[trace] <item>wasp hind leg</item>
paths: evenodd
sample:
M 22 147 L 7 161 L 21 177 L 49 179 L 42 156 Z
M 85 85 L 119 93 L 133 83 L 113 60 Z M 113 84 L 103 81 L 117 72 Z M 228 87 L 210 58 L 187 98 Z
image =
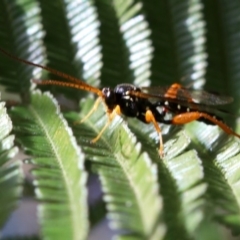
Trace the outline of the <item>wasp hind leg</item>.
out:
M 159 154 L 162 159 L 164 156 L 164 148 L 162 136 L 161 129 L 154 116 L 151 110 L 147 110 L 145 114 L 145 119 L 147 123 L 153 123 L 154 126 L 158 134 L 159 138 Z
M 197 120 L 201 118 L 204 118 L 208 120 L 214 124 L 218 126 L 225 132 L 228 134 L 233 135 L 239 138 L 240 138 L 240 135 L 235 132 L 229 127 L 224 123 L 216 118 L 215 117 L 203 112 L 188 112 L 186 113 L 182 113 L 178 115 L 174 116 L 174 117 L 171 122 L 172 124 L 176 124 L 176 125 L 180 124 L 184 124 L 189 123 L 193 121 Z

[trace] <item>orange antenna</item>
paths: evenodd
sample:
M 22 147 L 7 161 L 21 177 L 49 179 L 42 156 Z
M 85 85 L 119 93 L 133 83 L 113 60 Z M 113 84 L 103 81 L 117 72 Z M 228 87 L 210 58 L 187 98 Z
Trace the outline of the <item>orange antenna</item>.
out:
M 57 76 L 59 76 L 73 83 L 70 84 L 69 82 L 64 82 L 52 80 L 43 81 L 35 80 L 32 81 L 39 85 L 58 85 L 63 86 L 80 89 L 83 90 L 92 92 L 102 97 L 103 95 L 101 90 L 90 85 L 79 79 L 67 74 L 57 70 L 53 69 L 49 67 L 40 65 L 15 56 L 8 52 L 0 48 L 0 52 L 12 59 L 23 63 L 43 69 Z

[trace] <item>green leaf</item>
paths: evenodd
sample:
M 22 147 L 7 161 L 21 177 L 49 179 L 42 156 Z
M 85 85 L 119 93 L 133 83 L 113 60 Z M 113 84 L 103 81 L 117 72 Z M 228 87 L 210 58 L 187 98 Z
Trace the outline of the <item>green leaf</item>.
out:
M 91 160 L 93 170 L 98 173 L 101 181 L 104 193 L 104 200 L 107 202 L 108 216 L 110 220 L 110 225 L 113 229 L 117 229 L 123 231 L 125 236 L 119 236 L 119 240 L 128 237 L 132 239 L 162 239 L 164 235 L 164 225 L 161 220 L 161 212 L 162 208 L 160 195 L 158 194 L 157 175 L 156 165 L 151 163 L 148 155 L 141 151 L 141 144 L 137 142 L 135 138 L 127 127 L 120 118 L 116 118 L 108 129 L 97 143 L 92 145 L 89 144 L 94 135 L 96 135 L 105 123 L 107 117 L 103 116 L 103 109 L 101 108 L 93 114 L 91 118 L 87 120 L 84 124 L 74 125 L 74 132 L 78 137 L 78 141 L 83 148 L 88 159 Z M 86 101 L 81 112 L 80 117 L 83 117 L 87 112 L 92 101 Z M 69 121 L 73 122 L 80 118 L 73 113 L 68 115 Z
M 205 212 L 208 212 L 208 217 L 205 218 L 200 225 L 195 234 L 195 239 L 198 240 L 203 240 L 201 239 L 208 240 L 218 240 L 231 239 L 235 239 L 231 237 L 229 233 L 216 222 L 212 221 L 212 220 L 208 211 Z M 211 209 L 209 208 L 207 209 L 211 211 Z M 227 236 L 228 235 L 230 236 Z
M 48 62 L 48 66 L 56 69 L 60 69 L 65 73 L 74 75 L 81 76 L 82 62 L 74 59 L 77 51 L 77 46 L 72 41 L 71 27 L 70 23 L 76 19 L 76 15 L 72 16 L 72 18 L 68 19 L 68 13 L 69 15 L 68 6 L 70 4 L 63 1 L 58 0 L 51 2 L 44 0 L 38 1 L 40 5 L 43 28 L 45 29 L 46 33 L 43 40 L 46 47 L 46 51 Z M 61 30 L 61 35 L 60 39 L 56 32 Z M 58 51 L 56 51 L 55 42 L 58 42 Z M 78 6 L 75 5 L 75 8 L 80 8 L 81 4 Z M 52 76 L 50 73 L 50 79 L 57 76 Z M 49 12 L 55 12 L 55 14 L 49 14 Z
M 78 2 L 78 3 L 67 0 L 65 1 L 59 0 L 49 3 L 49 0 L 38 0 L 41 11 L 41 15 L 42 23 L 45 33 L 43 41 L 46 51 L 47 66 L 56 69 L 73 76 L 82 79 L 95 86 L 99 84 L 97 76 L 101 66 L 100 57 L 101 59 L 99 43 L 97 38 L 98 32 L 97 28 L 98 24 L 96 14 L 91 2 L 87 1 Z M 69 98 L 77 99 L 87 93 L 83 92 L 80 92 L 76 89 L 62 88 L 52 86 L 48 86 L 47 89 L 51 88 L 54 92 L 60 93 L 65 92 Z M 58 79 L 59 77 L 51 73 L 46 76 L 47 79 Z M 56 14 L 48 14 L 53 12 Z M 94 58 L 90 57 L 94 54 Z
M 21 166 L 20 162 L 15 160 L 11 161 L 14 156 L 18 153 L 18 148 L 14 146 L 14 136 L 10 134 L 12 127 L 12 123 L 9 117 L 6 112 L 6 108 L 4 107 L 5 103 L 0 102 L 0 206 L 1 204 L 0 213 L 0 226 L 2 227 L 9 215 L 16 205 L 21 193 L 21 183 L 22 177 Z
M 136 3 L 132 0 L 120 1 L 116 0 L 112 1 L 107 0 L 105 1 L 96 0 L 95 3 L 100 24 L 100 33 L 99 37 L 102 48 L 102 58 L 103 66 L 101 70 L 102 74 L 101 79 L 102 84 L 111 86 L 112 87 L 122 82 L 148 85 L 149 83 L 148 79 L 150 74 L 149 70 L 149 66 L 151 58 L 152 49 L 150 40 L 148 38 L 151 32 L 147 29 L 147 25 L 142 10 L 142 3 Z
M 208 58 L 209 65 L 208 66 L 206 76 L 207 80 L 207 87 L 213 90 L 217 89 L 220 93 L 231 94 L 234 98 L 236 102 L 233 106 L 235 111 L 239 110 L 239 106 L 237 103 L 240 100 L 239 93 L 239 80 L 238 75 L 240 71 L 239 62 L 239 57 L 238 59 L 240 48 L 238 44 L 239 38 L 239 19 L 235 17 L 240 9 L 240 5 L 239 1 L 235 0 L 231 1 L 220 1 L 215 4 L 211 1 L 203 0 L 206 23 L 207 35 L 206 34 L 207 40 L 206 44 L 209 57 Z
M 191 0 L 183 1 L 172 0 L 166 1 L 142 0 L 96 0 L 92 1 L 58 0 L 51 2 L 44 0 L 21 0 L 15 1 L 1 0 L 0 5 L 0 32 L 1 46 L 18 56 L 42 63 L 84 79 L 94 86 L 113 86 L 124 82 L 147 85 L 151 80 L 151 85 L 169 85 L 183 78 L 191 81 L 191 87 L 200 88 L 206 80 L 206 88 L 214 91 L 233 96 L 236 102 L 227 108 L 237 114 L 239 110 L 239 17 L 240 5 L 238 0 L 224 1 Z M 166 156 L 164 160 L 159 159 L 157 151 L 159 139 L 154 129 L 136 121 L 129 125 L 131 132 L 127 137 L 123 134 L 126 129 L 124 124 L 116 128 L 113 134 L 109 137 L 112 132 L 107 130 L 102 140 L 93 146 L 89 144 L 90 139 L 97 135 L 103 124 L 98 117 L 95 122 L 73 127 L 76 135 L 82 134 L 79 142 L 83 145 L 92 168 L 100 174 L 107 197 L 114 195 L 114 205 L 119 212 L 115 215 L 110 207 L 108 212 L 112 218 L 111 222 L 119 225 L 125 222 L 125 215 L 116 220 L 121 211 L 134 220 L 141 208 L 131 211 L 122 202 L 128 202 L 129 192 L 118 198 L 122 201 L 115 204 L 116 194 L 111 192 L 119 187 L 119 182 L 109 180 L 116 169 L 122 184 L 128 177 L 134 179 L 130 170 L 123 179 L 118 170 L 122 159 L 126 160 L 125 166 L 139 164 L 135 159 L 141 159 L 146 166 L 147 161 L 156 166 L 158 174 L 153 174 L 148 166 L 144 172 L 152 180 L 149 191 L 155 186 L 158 190 L 156 199 L 163 199 L 163 208 L 158 211 L 160 220 L 152 220 L 145 225 L 146 218 L 138 225 L 148 229 L 133 227 L 134 221 L 130 221 L 129 225 L 119 228 L 132 232 L 120 238 L 132 238 L 134 230 L 141 233 L 134 238 L 153 237 L 156 232 L 157 227 L 151 231 L 149 226 L 155 222 L 165 225 L 167 229 L 164 238 L 177 239 L 199 238 L 198 225 L 207 220 L 214 224 L 214 218 L 228 227 L 235 233 L 239 233 L 239 211 L 238 180 L 240 171 L 238 167 L 239 153 L 239 142 L 225 135 L 214 127 L 203 124 L 194 124 L 179 132 L 172 128 L 168 131 L 163 126 L 163 134 Z M 30 85 L 29 81 L 36 69 L 11 61 L 0 55 L 0 81 L 7 89 L 19 93 L 26 104 Z M 45 148 L 49 148 L 49 144 L 39 144 L 37 135 L 34 141 L 20 131 L 28 131 L 32 136 L 40 131 L 33 118 L 25 122 L 14 120 L 14 129 L 19 132 L 17 141 L 23 142 L 27 153 L 45 154 Z M 51 162 L 46 162 L 44 156 L 33 161 L 37 166 L 36 176 L 40 170 L 37 183 L 46 186 L 47 190 L 40 190 L 49 197 L 50 193 L 45 193 L 56 186 L 44 176 L 44 182 L 40 168 L 56 179 L 63 172 Z M 121 138 L 134 149 L 127 159 L 116 156 L 118 145 L 114 145 L 118 140 L 121 144 Z M 137 138 L 137 142 L 141 142 L 141 152 L 136 158 L 133 154 L 139 151 L 137 145 L 132 144 L 132 132 Z M 70 90 L 56 87 L 55 92 L 66 94 Z M 230 115 L 223 119 L 234 124 L 236 118 Z M 79 92 L 73 91 L 71 98 L 79 99 Z M 60 193 L 50 195 L 59 199 L 64 197 Z M 90 109 L 87 103 L 83 110 L 83 115 Z M 143 198 L 137 202 L 140 206 L 147 201 Z M 134 189 L 141 188 L 138 184 L 134 184 Z M 48 118 L 55 111 L 48 111 Z M 52 223 L 46 219 L 45 226 Z M 59 144 L 59 150 L 66 147 Z M 104 139 L 111 139 L 116 141 L 104 141 Z M 101 212 L 96 205 L 95 211 Z M 32 126 L 28 129 L 24 123 Z M 55 202 L 51 201 L 51 205 L 55 207 Z M 26 114 L 22 119 L 32 115 Z M 140 217 L 135 222 L 139 224 Z M 131 199 L 137 196 L 132 194 Z M 154 194 L 150 194 L 153 200 Z M 72 227 L 68 224 L 67 229 Z M 237 122 L 239 132 L 240 126 Z
M 189 237 L 185 239 L 190 239 L 193 235 L 200 222 L 203 220 L 205 199 L 203 197 L 206 191 L 206 185 L 203 181 L 203 170 L 201 164 L 197 155 L 195 151 L 189 151 L 185 153 L 168 161 L 164 161 L 165 166 L 171 176 L 174 183 L 175 187 L 171 192 L 177 191 L 176 198 L 172 198 L 172 201 L 166 202 L 165 208 L 165 212 L 166 220 L 169 224 L 168 239 L 173 239 L 177 237 L 176 233 L 172 230 L 186 231 L 186 232 Z M 176 211 L 175 214 L 175 223 L 172 218 L 167 212 L 168 208 L 170 209 L 175 207 Z M 177 199 L 180 205 L 176 204 Z M 168 195 L 164 193 L 164 188 L 163 191 L 163 195 Z
M 218 220 L 232 229 L 235 234 L 239 234 L 240 220 L 239 222 L 240 200 L 239 182 L 240 176 L 240 168 L 239 164 L 240 154 L 240 142 L 233 137 L 227 137 L 226 134 L 222 134 L 218 128 L 209 126 L 207 129 L 205 126 L 199 126 L 196 131 L 197 140 L 193 142 L 195 147 L 203 149 L 201 157 L 204 166 L 205 178 L 209 185 L 208 194 L 216 212 L 215 215 Z M 222 213 L 218 213 L 220 208 Z M 191 125 L 194 127 L 195 123 Z M 192 139 L 194 139 L 193 135 Z
M 202 164 L 195 150 L 186 151 L 190 143 L 190 139 L 185 131 L 174 131 L 177 129 L 171 129 L 167 131 L 166 128 L 162 128 L 164 133 L 163 137 L 164 141 L 165 157 L 164 159 L 159 159 L 156 143 L 147 139 L 147 136 L 152 136 L 155 140 L 156 133 L 153 127 L 149 127 L 130 122 L 130 127 L 136 135 L 139 141 L 143 143 L 143 150 L 148 153 L 152 161 L 156 163 L 158 167 L 158 176 L 160 187 L 161 185 L 160 192 L 163 198 L 163 217 L 167 227 L 167 230 L 165 239 L 177 239 L 180 234 L 182 239 L 192 239 L 198 226 L 204 218 L 204 214 L 206 201 L 204 197 L 207 187 L 204 181 L 204 176 Z
M 56 101 L 49 93 L 42 95 L 39 91 L 33 93 L 31 99 L 31 105 L 24 107 L 17 107 L 12 110 L 12 116 L 16 125 L 15 130 L 18 136 L 17 140 L 24 146 L 26 153 L 32 156 L 31 162 L 36 166 L 33 171 L 36 196 L 41 202 L 38 208 L 39 220 L 42 227 L 42 235 L 47 239 L 86 239 L 88 229 L 87 212 L 86 175 L 83 164 L 84 162 L 84 156 L 78 147 L 70 129 L 60 113 Z
M 36 38 L 37 31 L 33 32 L 31 36 L 26 32 L 30 23 L 33 28 L 35 23 L 32 19 L 37 17 L 33 15 L 36 14 L 31 10 L 37 5 L 35 1 L 22 0 L 18 1 L 10 1 L 4 0 L 0 2 L 0 26 L 1 48 L 7 50 L 18 57 L 31 60 L 29 61 L 41 62 L 42 57 L 37 56 L 36 52 L 39 48 L 39 44 L 37 42 L 33 43 Z M 1 52 L 0 57 L 0 71 L 1 69 L 0 83 L 6 87 L 8 91 L 18 93 L 25 101 L 28 96 L 28 91 L 30 87 L 30 83 L 29 80 L 32 76 L 32 67 L 12 60 L 5 56 Z M 28 47 L 31 46 L 31 49 Z
M 143 3 L 143 9 L 146 15 L 146 19 L 149 24 L 149 28 L 152 32 L 150 37 L 154 51 L 153 58 L 151 62 L 151 79 L 152 85 L 168 85 L 174 82 L 178 82 L 183 78 L 186 83 L 186 79 L 194 80 L 192 84 L 196 84 L 197 88 L 202 82 L 206 69 L 206 60 L 207 56 L 205 50 L 205 32 L 206 34 L 205 24 L 202 11 L 203 7 L 202 1 L 198 0 L 179 1 L 177 0 L 162 1 L 148 0 L 138 0 Z

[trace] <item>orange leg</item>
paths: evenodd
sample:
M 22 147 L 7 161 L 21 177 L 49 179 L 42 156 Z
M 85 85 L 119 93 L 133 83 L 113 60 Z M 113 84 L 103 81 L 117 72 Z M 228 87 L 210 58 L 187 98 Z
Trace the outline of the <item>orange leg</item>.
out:
M 219 126 L 222 130 L 228 134 L 230 134 L 238 137 L 239 139 L 240 137 L 240 135 L 236 133 L 229 127 L 221 121 L 217 119 L 206 113 L 198 112 L 190 112 L 186 113 L 183 113 L 175 116 L 172 120 L 172 124 L 177 124 L 175 125 L 181 124 L 185 124 L 191 122 L 200 118 L 204 118 Z
M 102 99 L 102 97 L 98 97 L 94 104 L 92 108 L 84 118 L 79 121 L 75 121 L 74 124 L 77 124 L 82 123 L 88 119 L 93 113 L 93 112 L 97 110 L 98 107 L 100 102 Z
M 98 141 L 101 136 L 108 126 L 109 126 L 116 115 L 120 115 L 121 114 L 121 110 L 119 105 L 116 105 L 116 106 L 112 111 L 111 113 L 108 113 L 108 120 L 97 136 L 93 139 L 92 138 L 91 143 L 94 143 Z
M 159 136 L 159 145 L 160 143 L 159 150 L 159 154 L 162 159 L 164 156 L 164 148 L 163 141 L 162 137 L 161 130 L 152 112 L 153 111 L 147 110 L 145 115 L 145 119 L 147 123 L 153 123 L 154 126 Z

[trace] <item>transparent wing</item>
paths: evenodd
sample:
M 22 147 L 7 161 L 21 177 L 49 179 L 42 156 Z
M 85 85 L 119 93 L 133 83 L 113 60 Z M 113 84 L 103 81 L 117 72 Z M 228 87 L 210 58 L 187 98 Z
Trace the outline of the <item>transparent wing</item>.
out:
M 172 86 L 168 87 L 142 87 L 141 89 L 144 96 L 142 97 L 153 98 L 159 98 L 164 100 L 165 99 L 169 101 L 177 102 L 178 101 L 182 103 L 184 102 L 187 103 L 192 103 L 204 105 L 224 105 L 232 102 L 233 98 L 228 96 L 224 96 L 215 94 L 201 90 L 193 90 L 185 88 L 177 84 L 173 84 Z M 141 93 L 139 96 L 141 97 Z

